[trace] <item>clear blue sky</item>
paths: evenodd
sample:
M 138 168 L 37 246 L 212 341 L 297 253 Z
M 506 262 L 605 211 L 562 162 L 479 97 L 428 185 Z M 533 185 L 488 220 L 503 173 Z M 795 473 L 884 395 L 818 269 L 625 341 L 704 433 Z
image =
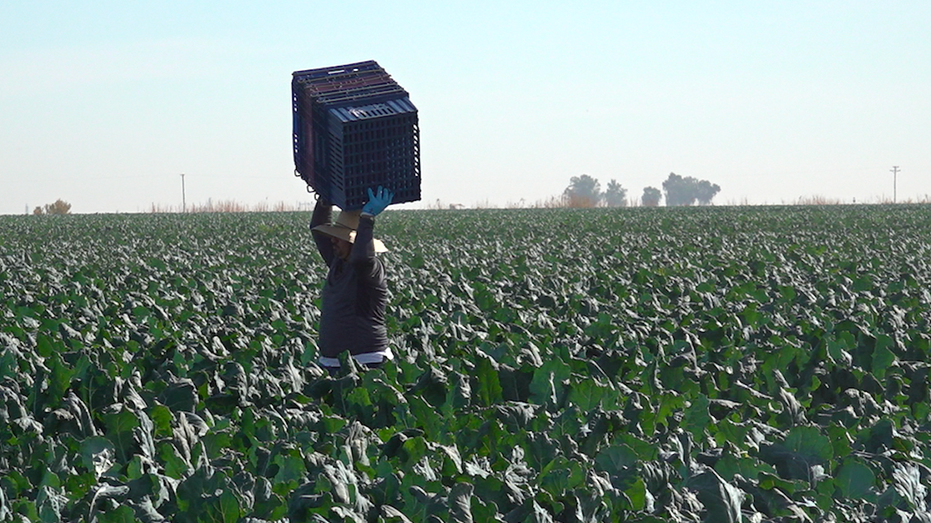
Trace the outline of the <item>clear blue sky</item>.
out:
M 180 207 L 182 172 L 189 204 L 232 199 L 245 204 L 311 202 L 302 182 L 292 175 L 290 81 L 292 71 L 375 59 L 409 92 L 420 116 L 424 205 L 438 200 L 465 205 L 531 203 L 562 193 L 572 176 L 588 174 L 605 184 L 614 178 L 637 197 L 646 185 L 659 188 L 670 172 L 712 181 L 722 187 L 715 203 L 782 203 L 813 195 L 860 202 L 893 197 L 893 166 L 899 166 L 897 198 L 921 199 L 931 191 L 931 1 L 907 1 L 587 1 L 316 2 L 45 1 L 5 0 L 0 8 L 0 214 L 17 214 L 60 198 L 72 203 L 74 212 L 138 212 L 155 205 Z

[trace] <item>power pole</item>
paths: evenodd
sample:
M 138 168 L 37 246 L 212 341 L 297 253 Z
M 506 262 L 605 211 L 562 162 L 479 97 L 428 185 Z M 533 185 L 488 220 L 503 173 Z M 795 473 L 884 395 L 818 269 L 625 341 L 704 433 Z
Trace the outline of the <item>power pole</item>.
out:
M 897 202 L 896 192 L 897 180 L 897 174 L 899 171 L 899 167 L 894 165 L 891 171 L 894 175 L 894 198 L 893 203 Z
M 180 177 L 181 175 L 182 185 L 182 212 L 185 213 L 186 211 L 186 200 L 185 189 L 184 178 L 185 174 L 181 172 Z

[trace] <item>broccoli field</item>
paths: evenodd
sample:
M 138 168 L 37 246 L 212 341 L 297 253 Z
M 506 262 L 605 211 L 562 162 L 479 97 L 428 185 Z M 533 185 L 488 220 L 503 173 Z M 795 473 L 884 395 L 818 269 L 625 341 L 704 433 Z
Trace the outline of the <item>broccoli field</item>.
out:
M 326 270 L 313 247 L 306 213 L 0 216 L 0 521 L 58 522 L 606 522 L 931 522 L 931 390 L 931 206 L 871 206 L 389 211 L 379 217 L 375 232 L 392 251 L 383 255 L 390 278 L 389 333 L 397 359 L 380 369 L 360 372 L 347 361 L 342 375 L 332 379 L 315 364 L 319 293 Z

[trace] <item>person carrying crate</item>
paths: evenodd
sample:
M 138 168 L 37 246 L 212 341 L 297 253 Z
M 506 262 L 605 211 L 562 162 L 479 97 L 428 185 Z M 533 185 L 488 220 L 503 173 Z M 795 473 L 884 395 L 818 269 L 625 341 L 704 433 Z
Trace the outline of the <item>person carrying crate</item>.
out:
M 318 332 L 319 364 L 333 376 L 340 368 L 339 354 L 346 351 L 361 365 L 374 369 L 393 357 L 388 342 L 385 315 L 387 300 L 387 284 L 385 266 L 375 254 L 387 251 L 383 242 L 374 238 L 375 217 L 392 202 L 393 192 L 380 186 L 374 192 L 368 188 L 368 200 L 359 211 L 340 211 L 336 220 L 332 221 L 333 205 L 322 197 L 318 198 L 310 225 L 318 251 L 329 268 L 322 291 L 321 315 Z

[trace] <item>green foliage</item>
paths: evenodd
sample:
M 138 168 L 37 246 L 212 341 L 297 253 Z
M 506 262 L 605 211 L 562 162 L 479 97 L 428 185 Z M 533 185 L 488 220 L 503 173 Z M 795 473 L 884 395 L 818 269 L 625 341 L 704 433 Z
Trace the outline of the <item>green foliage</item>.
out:
M 377 371 L 355 369 L 333 379 L 314 363 L 322 267 L 312 250 L 306 214 L 78 216 L 63 220 L 4 217 L 0 237 L 0 521 L 489 521 L 917 521 L 926 519 L 931 410 L 928 321 L 931 316 L 931 209 L 919 207 L 843 207 L 569 209 L 387 212 L 379 216 L 378 233 L 393 250 L 384 256 L 391 275 L 389 330 L 397 358 Z

